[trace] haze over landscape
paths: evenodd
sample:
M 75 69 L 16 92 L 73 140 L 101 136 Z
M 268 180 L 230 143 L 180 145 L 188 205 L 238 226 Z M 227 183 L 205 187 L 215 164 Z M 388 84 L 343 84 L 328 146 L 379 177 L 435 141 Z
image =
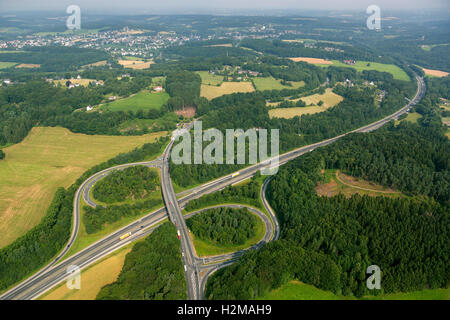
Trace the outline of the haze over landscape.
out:
M 144 300 L 147 313 L 160 311 L 168 318 L 237 316 L 271 316 L 280 318 L 283 311 L 295 314 L 307 306 L 298 300 L 449 300 L 450 182 L 450 1 L 350 1 L 237 0 L 221 1 L 191 0 L 148 1 L 140 0 L 0 1 L 0 300 Z M 314 314 L 342 307 L 349 314 L 348 304 L 339 303 L 328 309 L 323 302 L 311 305 Z

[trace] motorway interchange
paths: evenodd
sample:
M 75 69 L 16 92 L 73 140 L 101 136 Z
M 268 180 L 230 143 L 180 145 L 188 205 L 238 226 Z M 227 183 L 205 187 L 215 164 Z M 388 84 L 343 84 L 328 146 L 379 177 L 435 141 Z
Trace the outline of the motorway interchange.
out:
M 250 166 L 240 171 L 238 175 L 234 174 L 228 175 L 176 195 L 171 182 L 169 170 L 169 163 L 170 151 L 173 144 L 173 139 L 166 148 L 162 157 L 154 161 L 124 164 L 103 170 L 95 174 L 82 183 L 76 193 L 74 201 L 74 219 L 72 233 L 68 243 L 55 259 L 35 274 L 4 293 L 0 298 L 8 300 L 15 299 L 29 300 L 37 298 L 70 276 L 66 271 L 69 266 L 75 265 L 82 269 L 124 246 L 150 234 L 162 222 L 169 218 L 171 222 L 175 224 L 180 234 L 181 249 L 187 285 L 188 299 L 193 300 L 203 299 L 207 280 L 209 276 L 217 270 L 234 262 L 246 250 L 203 259 L 196 256 L 193 244 L 189 237 L 185 219 L 195 214 L 201 213 L 204 209 L 183 216 L 181 209 L 190 201 L 203 195 L 217 191 L 227 186 L 243 181 L 256 174 L 258 170 L 264 169 L 271 165 L 268 161 Z M 165 206 L 116 231 L 64 260 L 60 261 L 67 253 L 75 241 L 79 228 L 80 211 L 79 204 L 82 196 L 87 204 L 92 206 L 96 205 L 89 195 L 90 188 L 98 181 L 114 170 L 118 170 L 137 165 L 142 165 L 160 168 L 162 189 Z M 266 232 L 262 240 L 257 244 L 247 249 L 257 249 L 266 242 L 278 239 L 280 233 L 279 226 L 275 214 L 265 198 L 265 191 L 270 178 L 265 180 L 261 190 L 261 198 L 269 216 L 256 209 L 247 207 L 263 221 L 266 227 Z M 425 94 L 425 84 L 422 77 L 415 75 L 418 87 L 415 97 L 395 113 L 373 123 L 350 132 L 369 132 L 377 129 L 391 120 L 395 120 L 420 101 Z M 347 134 L 342 135 L 317 143 L 299 148 L 283 154 L 278 157 L 278 164 L 281 165 L 317 148 L 333 143 Z M 237 205 L 225 205 L 233 208 Z M 185 128 L 190 129 L 192 123 Z

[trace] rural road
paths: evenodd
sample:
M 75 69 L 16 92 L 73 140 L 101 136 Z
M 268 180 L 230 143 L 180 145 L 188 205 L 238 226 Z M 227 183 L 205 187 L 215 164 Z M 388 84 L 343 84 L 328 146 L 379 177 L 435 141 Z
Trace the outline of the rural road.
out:
M 150 233 L 154 226 L 167 218 L 167 213 L 182 234 L 181 242 L 184 264 L 189 267 L 186 272 L 186 278 L 188 282 L 188 298 L 198 299 L 202 298 L 206 280 L 200 280 L 200 273 L 205 271 L 196 265 L 192 245 L 188 239 L 186 226 L 181 214 L 181 208 L 188 202 L 194 199 L 247 179 L 255 174 L 261 169 L 270 167 L 270 160 L 250 166 L 240 171 L 238 176 L 228 175 L 187 191 L 188 195 L 177 200 L 170 178 L 168 163 L 169 152 L 165 152 L 163 162 L 157 165 L 162 167 L 162 186 L 164 199 L 166 207 L 157 210 L 100 240 L 65 260 L 56 264 L 67 252 L 73 244 L 79 229 L 79 202 L 82 192 L 89 182 L 105 173 L 110 172 L 113 168 L 106 169 L 87 179 L 78 189 L 74 201 L 74 219 L 72 235 L 66 247 L 51 263 L 43 268 L 34 275 L 25 280 L 2 295 L 0 299 L 34 299 L 68 277 L 65 269 L 70 265 L 75 264 L 81 268 L 85 267 L 123 246 Z M 362 127 L 350 132 L 369 132 L 377 129 L 389 121 L 397 119 L 421 100 L 425 92 L 425 84 L 422 78 L 415 75 L 418 87 L 415 97 L 405 106 L 392 114 L 371 124 Z M 279 156 L 278 166 L 289 161 L 315 149 L 332 143 L 348 134 L 348 133 L 290 151 Z M 216 270 L 231 262 L 227 261 L 213 267 L 205 272 L 210 275 Z M 277 224 L 273 211 L 269 208 L 264 196 L 263 201 L 266 208 L 271 215 L 273 221 Z M 132 236 L 120 242 L 119 236 L 130 231 Z M 275 227 L 275 236 L 279 237 L 279 227 Z M 124 164 L 123 166 L 141 165 L 146 163 Z M 173 141 L 165 149 L 170 151 Z M 204 274 L 201 278 L 206 279 Z

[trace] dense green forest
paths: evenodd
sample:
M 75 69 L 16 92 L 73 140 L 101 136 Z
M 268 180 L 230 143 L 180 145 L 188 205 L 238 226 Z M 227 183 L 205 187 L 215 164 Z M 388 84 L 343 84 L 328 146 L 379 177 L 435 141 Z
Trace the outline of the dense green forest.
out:
M 101 300 L 175 300 L 186 299 L 186 282 L 183 269 L 180 247 L 180 243 L 176 235 L 176 229 L 174 225 L 170 223 L 164 223 L 144 240 L 135 244 L 131 252 L 127 254 L 124 265 L 118 279 L 114 283 L 104 286 L 98 294 L 96 299 Z
M 194 216 L 186 220 L 186 224 L 195 236 L 201 240 L 208 241 L 220 245 L 242 245 L 256 234 L 257 221 L 257 217 L 249 212 L 247 208 L 236 209 L 225 207 L 211 209 Z
M 248 253 L 236 264 L 214 275 L 208 285 L 209 298 L 251 299 L 294 278 L 340 294 L 361 296 L 374 293 L 366 289 L 366 268 L 373 264 L 380 266 L 382 273 L 382 292 L 410 291 L 448 286 L 449 277 L 446 268 L 449 258 L 447 249 L 449 221 L 448 187 L 449 163 L 449 140 L 443 137 L 439 127 L 422 128 L 417 125 L 402 124 L 396 127 L 392 125 L 369 134 L 352 134 L 333 144 L 310 153 L 283 166 L 270 182 L 267 192 L 268 198 L 279 219 L 284 246 L 271 244 L 256 252 Z M 419 196 L 402 198 L 374 197 L 355 195 L 348 199 L 341 195 L 329 198 L 318 196 L 314 188 L 324 177 L 321 170 L 331 168 L 357 175 L 362 172 L 363 177 L 394 184 Z M 293 249 L 298 247 L 325 256 L 336 266 L 337 279 L 330 283 L 311 282 L 307 276 L 290 271 L 298 262 L 294 259 L 286 261 L 286 266 L 271 267 L 282 256 L 290 256 Z M 249 266 L 264 266 L 253 277 L 248 274 Z M 412 174 L 419 174 L 420 178 L 411 183 Z M 321 270 L 321 265 L 312 265 L 311 270 Z M 428 184 L 438 184 L 439 191 L 433 192 L 433 186 Z M 440 182 L 429 181 L 430 177 Z M 287 270 L 284 275 L 278 270 Z
M 159 188 L 159 179 L 156 171 L 144 166 L 137 166 L 115 171 L 103 179 L 96 183 L 92 191 L 95 199 L 107 203 L 121 202 L 127 200 L 136 200 L 146 198 L 153 192 Z
M 111 159 L 88 170 L 71 186 L 67 189 L 60 188 L 55 194 L 52 203 L 48 209 L 45 216 L 39 224 L 23 236 L 19 238 L 9 245 L 0 249 L 0 290 L 4 290 L 15 283 L 23 279 L 24 277 L 37 270 L 54 258 L 57 253 L 63 249 L 70 236 L 73 208 L 73 201 L 77 189 L 86 179 L 95 173 L 115 165 L 146 160 L 150 157 L 160 153 L 168 141 L 168 137 L 162 137 L 156 142 L 146 144 L 130 152 L 121 154 Z
M 5 158 L 5 154 L 0 148 L 0 160 L 4 159 Z
M 81 66 L 104 60 L 111 58 L 106 52 L 94 49 L 90 49 L 71 47 L 55 46 L 53 47 L 28 47 L 25 52 L 16 52 L 10 53 L 4 52 L 0 53 L 0 61 L 7 62 L 15 61 L 28 64 L 40 64 L 39 72 L 50 72 L 73 71 L 78 70 Z
M 176 72 L 172 72 L 167 75 L 165 83 L 165 87 L 167 92 L 171 97 L 167 103 L 169 110 L 173 111 L 176 110 L 183 109 L 187 107 L 195 105 L 200 96 L 200 92 L 201 80 L 200 76 L 196 73 L 187 71 L 180 71 Z
M 355 133 L 338 141 L 331 147 L 318 150 L 316 161 L 324 162 L 326 168 L 337 168 L 350 175 L 363 178 L 390 187 L 397 189 L 409 195 L 425 195 L 431 197 L 440 202 L 447 202 L 450 198 L 450 144 L 448 140 L 439 129 L 421 127 L 404 122 L 396 127 L 387 127 L 370 134 Z

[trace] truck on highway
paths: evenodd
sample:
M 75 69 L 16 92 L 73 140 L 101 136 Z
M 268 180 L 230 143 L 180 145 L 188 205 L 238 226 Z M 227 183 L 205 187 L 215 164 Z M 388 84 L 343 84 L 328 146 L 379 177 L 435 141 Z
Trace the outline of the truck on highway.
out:
M 177 230 L 177 235 L 178 239 L 181 239 L 181 234 L 179 230 Z
M 234 173 L 230 176 L 233 178 L 239 175 L 240 173 L 241 172 L 237 172 L 235 173 Z
M 121 241 L 129 237 L 130 235 L 131 237 L 131 232 L 129 232 L 127 233 L 122 235 L 119 239 Z

